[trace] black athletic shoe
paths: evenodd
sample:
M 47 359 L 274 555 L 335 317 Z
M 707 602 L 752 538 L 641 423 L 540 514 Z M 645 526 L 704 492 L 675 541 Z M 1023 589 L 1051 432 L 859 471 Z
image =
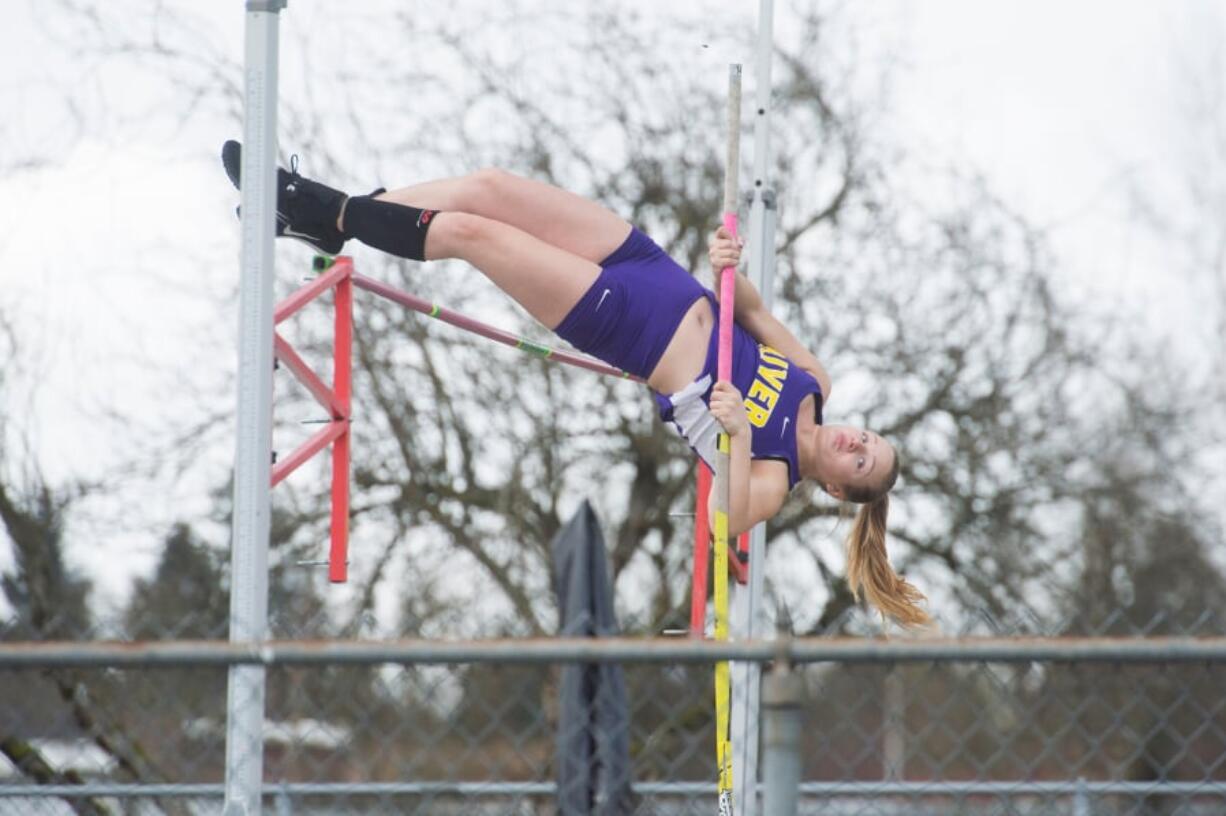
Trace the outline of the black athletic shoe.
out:
M 345 237 L 336 227 L 336 219 L 346 197 L 344 193 L 299 175 L 297 171 L 297 155 L 291 157 L 291 167 L 289 171 L 277 168 L 276 236 L 299 239 L 318 251 L 331 255 L 339 254 L 345 242 Z M 227 175 L 236 188 L 240 188 L 241 146 L 237 141 L 229 140 L 222 147 L 222 162 Z

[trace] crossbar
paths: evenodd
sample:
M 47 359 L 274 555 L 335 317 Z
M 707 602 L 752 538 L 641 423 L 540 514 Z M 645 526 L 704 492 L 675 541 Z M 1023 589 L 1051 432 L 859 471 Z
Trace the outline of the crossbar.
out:
M 583 355 L 549 348 L 449 309 L 439 306 L 414 295 L 355 272 L 352 277 L 354 285 L 418 312 L 478 335 L 542 358 L 582 368 L 606 375 L 643 383 L 641 378 Z

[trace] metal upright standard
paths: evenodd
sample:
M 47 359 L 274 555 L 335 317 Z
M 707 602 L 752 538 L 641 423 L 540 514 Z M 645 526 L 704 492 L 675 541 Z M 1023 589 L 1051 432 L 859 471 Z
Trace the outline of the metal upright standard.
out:
M 773 0 L 760 0 L 758 33 L 755 58 L 755 77 L 753 181 L 750 190 L 748 276 L 759 292 L 767 311 L 773 309 L 776 217 L 775 196 L 768 177 L 770 162 L 771 69 L 773 47 Z M 734 764 L 740 771 L 742 782 L 736 789 L 735 805 L 738 816 L 754 816 L 757 810 L 757 777 L 759 746 L 759 703 L 761 666 L 756 663 L 734 662 L 732 666 L 732 717 L 731 730 L 734 749 Z M 766 540 L 765 524 L 757 524 L 749 534 L 747 578 L 733 593 L 732 636 L 738 640 L 753 640 L 766 636 L 761 610 L 764 595 Z
M 241 207 L 242 219 L 242 266 L 239 331 L 239 365 L 231 563 L 230 641 L 252 643 L 266 638 L 268 591 L 267 561 L 269 537 L 272 367 L 273 363 L 273 297 L 272 288 L 275 199 L 275 161 L 279 14 L 286 0 L 249 0 L 246 4 L 244 122 Z M 244 816 L 261 812 L 265 670 L 261 665 L 231 665 L 228 677 L 224 816 Z
M 715 503 L 713 515 L 715 560 L 714 572 L 715 639 L 727 641 L 728 635 L 728 536 L 731 474 L 730 437 L 722 431 L 718 436 L 714 488 Z M 719 804 L 721 816 L 732 813 L 733 771 L 731 737 L 729 729 L 730 681 L 728 661 L 719 661 L 715 667 L 716 740 L 717 749 Z M 737 197 L 741 88 L 741 65 L 735 64 L 730 67 L 727 118 L 728 141 L 726 158 L 723 223 L 734 237 L 737 232 Z M 736 270 L 733 266 L 721 269 L 717 373 L 719 381 L 732 381 L 732 335 Z

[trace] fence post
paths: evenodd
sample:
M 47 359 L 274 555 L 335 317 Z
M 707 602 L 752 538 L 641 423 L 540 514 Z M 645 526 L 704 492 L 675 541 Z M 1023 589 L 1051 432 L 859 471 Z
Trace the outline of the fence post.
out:
M 1084 777 L 1078 777 L 1076 788 L 1076 792 L 1074 796 L 1073 809 L 1074 816 L 1091 816 L 1092 813 L 1089 801 L 1088 791 Z
M 761 698 L 764 720 L 763 746 L 764 760 L 764 816 L 794 816 L 797 812 L 800 771 L 801 710 L 804 694 L 802 676 L 792 670 L 790 662 L 781 657 L 762 681 Z

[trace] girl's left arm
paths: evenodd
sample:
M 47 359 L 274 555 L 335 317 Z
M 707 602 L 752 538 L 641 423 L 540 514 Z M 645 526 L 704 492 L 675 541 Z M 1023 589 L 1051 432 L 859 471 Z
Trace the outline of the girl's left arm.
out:
M 787 327 L 766 309 L 760 294 L 749 280 L 737 270 L 736 275 L 734 314 L 735 320 L 758 342 L 772 347 L 812 375 L 821 387 L 823 404 L 828 403 L 832 385 L 829 375 L 821 363 L 795 336 Z M 710 261 L 717 276 L 722 268 L 731 267 L 736 269 L 740 259 L 740 244 L 721 226 L 711 238 L 709 252 Z M 715 290 L 718 298 L 718 282 Z
M 774 348 L 814 377 L 821 387 L 823 405 L 828 403 L 832 386 L 829 375 L 818 359 L 806 348 L 800 342 L 784 324 L 763 308 L 742 318 L 738 317 L 738 322 L 759 342 Z

